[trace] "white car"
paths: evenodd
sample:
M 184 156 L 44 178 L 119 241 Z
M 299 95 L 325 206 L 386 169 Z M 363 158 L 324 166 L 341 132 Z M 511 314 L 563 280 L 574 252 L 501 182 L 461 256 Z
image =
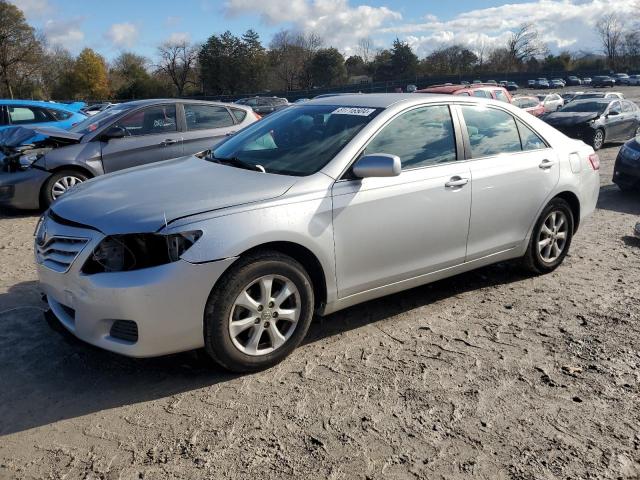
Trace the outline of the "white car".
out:
M 555 93 L 549 94 L 538 94 L 537 96 L 540 101 L 543 105 L 545 109 L 545 112 L 553 112 L 558 110 L 564 106 L 565 101 L 560 95 Z
M 364 302 L 497 262 L 519 258 L 536 274 L 551 272 L 563 262 L 577 228 L 595 209 L 600 187 L 598 155 L 583 142 L 570 139 L 551 126 L 508 103 L 471 97 L 409 94 L 372 94 L 326 97 L 290 107 L 251 125 L 200 154 L 117 172 L 79 185 L 52 204 L 36 229 L 35 246 L 38 275 L 51 311 L 46 315 L 86 342 L 129 356 L 152 356 L 205 347 L 212 359 L 230 370 L 246 372 L 267 368 L 284 359 L 303 341 L 314 314 L 324 315 Z

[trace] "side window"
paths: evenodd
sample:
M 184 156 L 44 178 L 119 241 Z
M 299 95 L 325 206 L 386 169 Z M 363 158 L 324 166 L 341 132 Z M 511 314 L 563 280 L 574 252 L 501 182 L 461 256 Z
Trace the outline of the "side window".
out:
M 489 93 L 483 90 L 474 90 L 473 92 L 473 96 L 477 97 L 486 98 L 490 98 L 490 97 Z
M 248 113 L 244 110 L 234 108 L 230 108 L 234 116 L 238 122 L 242 122 L 245 118 L 247 114 Z
M 517 120 L 517 125 L 519 132 L 522 146 L 522 150 L 526 151 L 542 149 L 547 148 L 547 145 L 545 143 L 536 133 L 523 123 Z
M 450 112 L 448 106 L 428 106 L 415 109 L 402 114 L 394 119 L 382 129 L 366 147 L 365 154 L 384 153 L 396 155 L 400 157 L 403 169 L 413 168 L 454 161 L 457 157 L 456 152 L 454 129 Z
M 210 129 L 228 127 L 234 125 L 233 119 L 226 108 L 218 106 L 191 104 L 184 104 L 185 117 L 188 130 Z
M 17 125 L 25 124 L 49 122 L 55 119 L 43 108 L 23 106 L 8 106 L 9 117 L 12 124 Z
M 69 119 L 72 115 L 70 112 L 63 111 L 61 110 L 49 109 L 48 111 L 50 115 L 51 115 L 58 121 Z
M 623 101 L 623 112 L 632 112 L 633 110 L 633 108 L 630 102 L 625 101 L 624 103 Z
M 508 97 L 506 95 L 503 90 L 494 90 L 495 95 L 497 100 L 498 100 L 509 103 Z
M 504 153 L 521 151 L 521 145 L 518 130 L 514 118 L 509 114 L 503 111 L 492 108 L 480 106 L 461 106 L 462 113 L 466 124 L 473 158 L 492 156 Z
M 616 102 L 612 102 L 609 107 L 609 111 L 610 113 L 615 111 L 616 112 L 621 113 L 621 105 L 619 101 L 614 101 Z
M 134 136 L 167 133 L 177 131 L 176 114 L 176 109 L 174 104 L 169 105 L 163 105 L 146 108 L 132 113 L 118 121 L 116 125 L 125 129 L 129 135 Z

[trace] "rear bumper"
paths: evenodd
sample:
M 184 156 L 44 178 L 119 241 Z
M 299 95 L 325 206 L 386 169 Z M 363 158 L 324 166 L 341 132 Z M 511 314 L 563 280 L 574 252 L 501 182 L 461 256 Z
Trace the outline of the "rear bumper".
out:
M 29 169 L 10 173 L 8 172 L 0 172 L 0 206 L 10 207 L 20 209 L 36 209 L 40 208 L 40 193 L 43 185 L 52 173 L 46 171 L 33 168 Z
M 623 160 L 618 157 L 615 163 L 613 176 L 612 180 L 615 184 L 630 187 L 640 187 L 640 160 L 631 161 L 629 160 Z

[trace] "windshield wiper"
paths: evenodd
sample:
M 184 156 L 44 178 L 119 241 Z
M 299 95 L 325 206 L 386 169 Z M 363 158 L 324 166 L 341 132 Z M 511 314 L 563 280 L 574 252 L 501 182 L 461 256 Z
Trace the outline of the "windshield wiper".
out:
M 242 160 L 236 157 L 226 158 L 219 158 L 214 156 L 211 154 L 205 158 L 207 158 L 216 163 L 235 167 L 240 168 L 266 173 L 265 169 L 262 165 L 249 163 Z

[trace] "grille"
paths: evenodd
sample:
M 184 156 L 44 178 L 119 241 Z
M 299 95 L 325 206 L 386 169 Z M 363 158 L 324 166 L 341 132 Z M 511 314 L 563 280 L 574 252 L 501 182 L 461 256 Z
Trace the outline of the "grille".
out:
M 110 336 L 114 338 L 133 343 L 137 342 L 138 338 L 138 328 L 136 322 L 128 320 L 116 320 L 112 325 L 110 332 Z
M 36 256 L 39 263 L 57 272 L 62 273 L 66 272 L 88 241 L 89 239 L 58 236 L 54 236 L 46 239 L 42 245 L 36 244 Z

